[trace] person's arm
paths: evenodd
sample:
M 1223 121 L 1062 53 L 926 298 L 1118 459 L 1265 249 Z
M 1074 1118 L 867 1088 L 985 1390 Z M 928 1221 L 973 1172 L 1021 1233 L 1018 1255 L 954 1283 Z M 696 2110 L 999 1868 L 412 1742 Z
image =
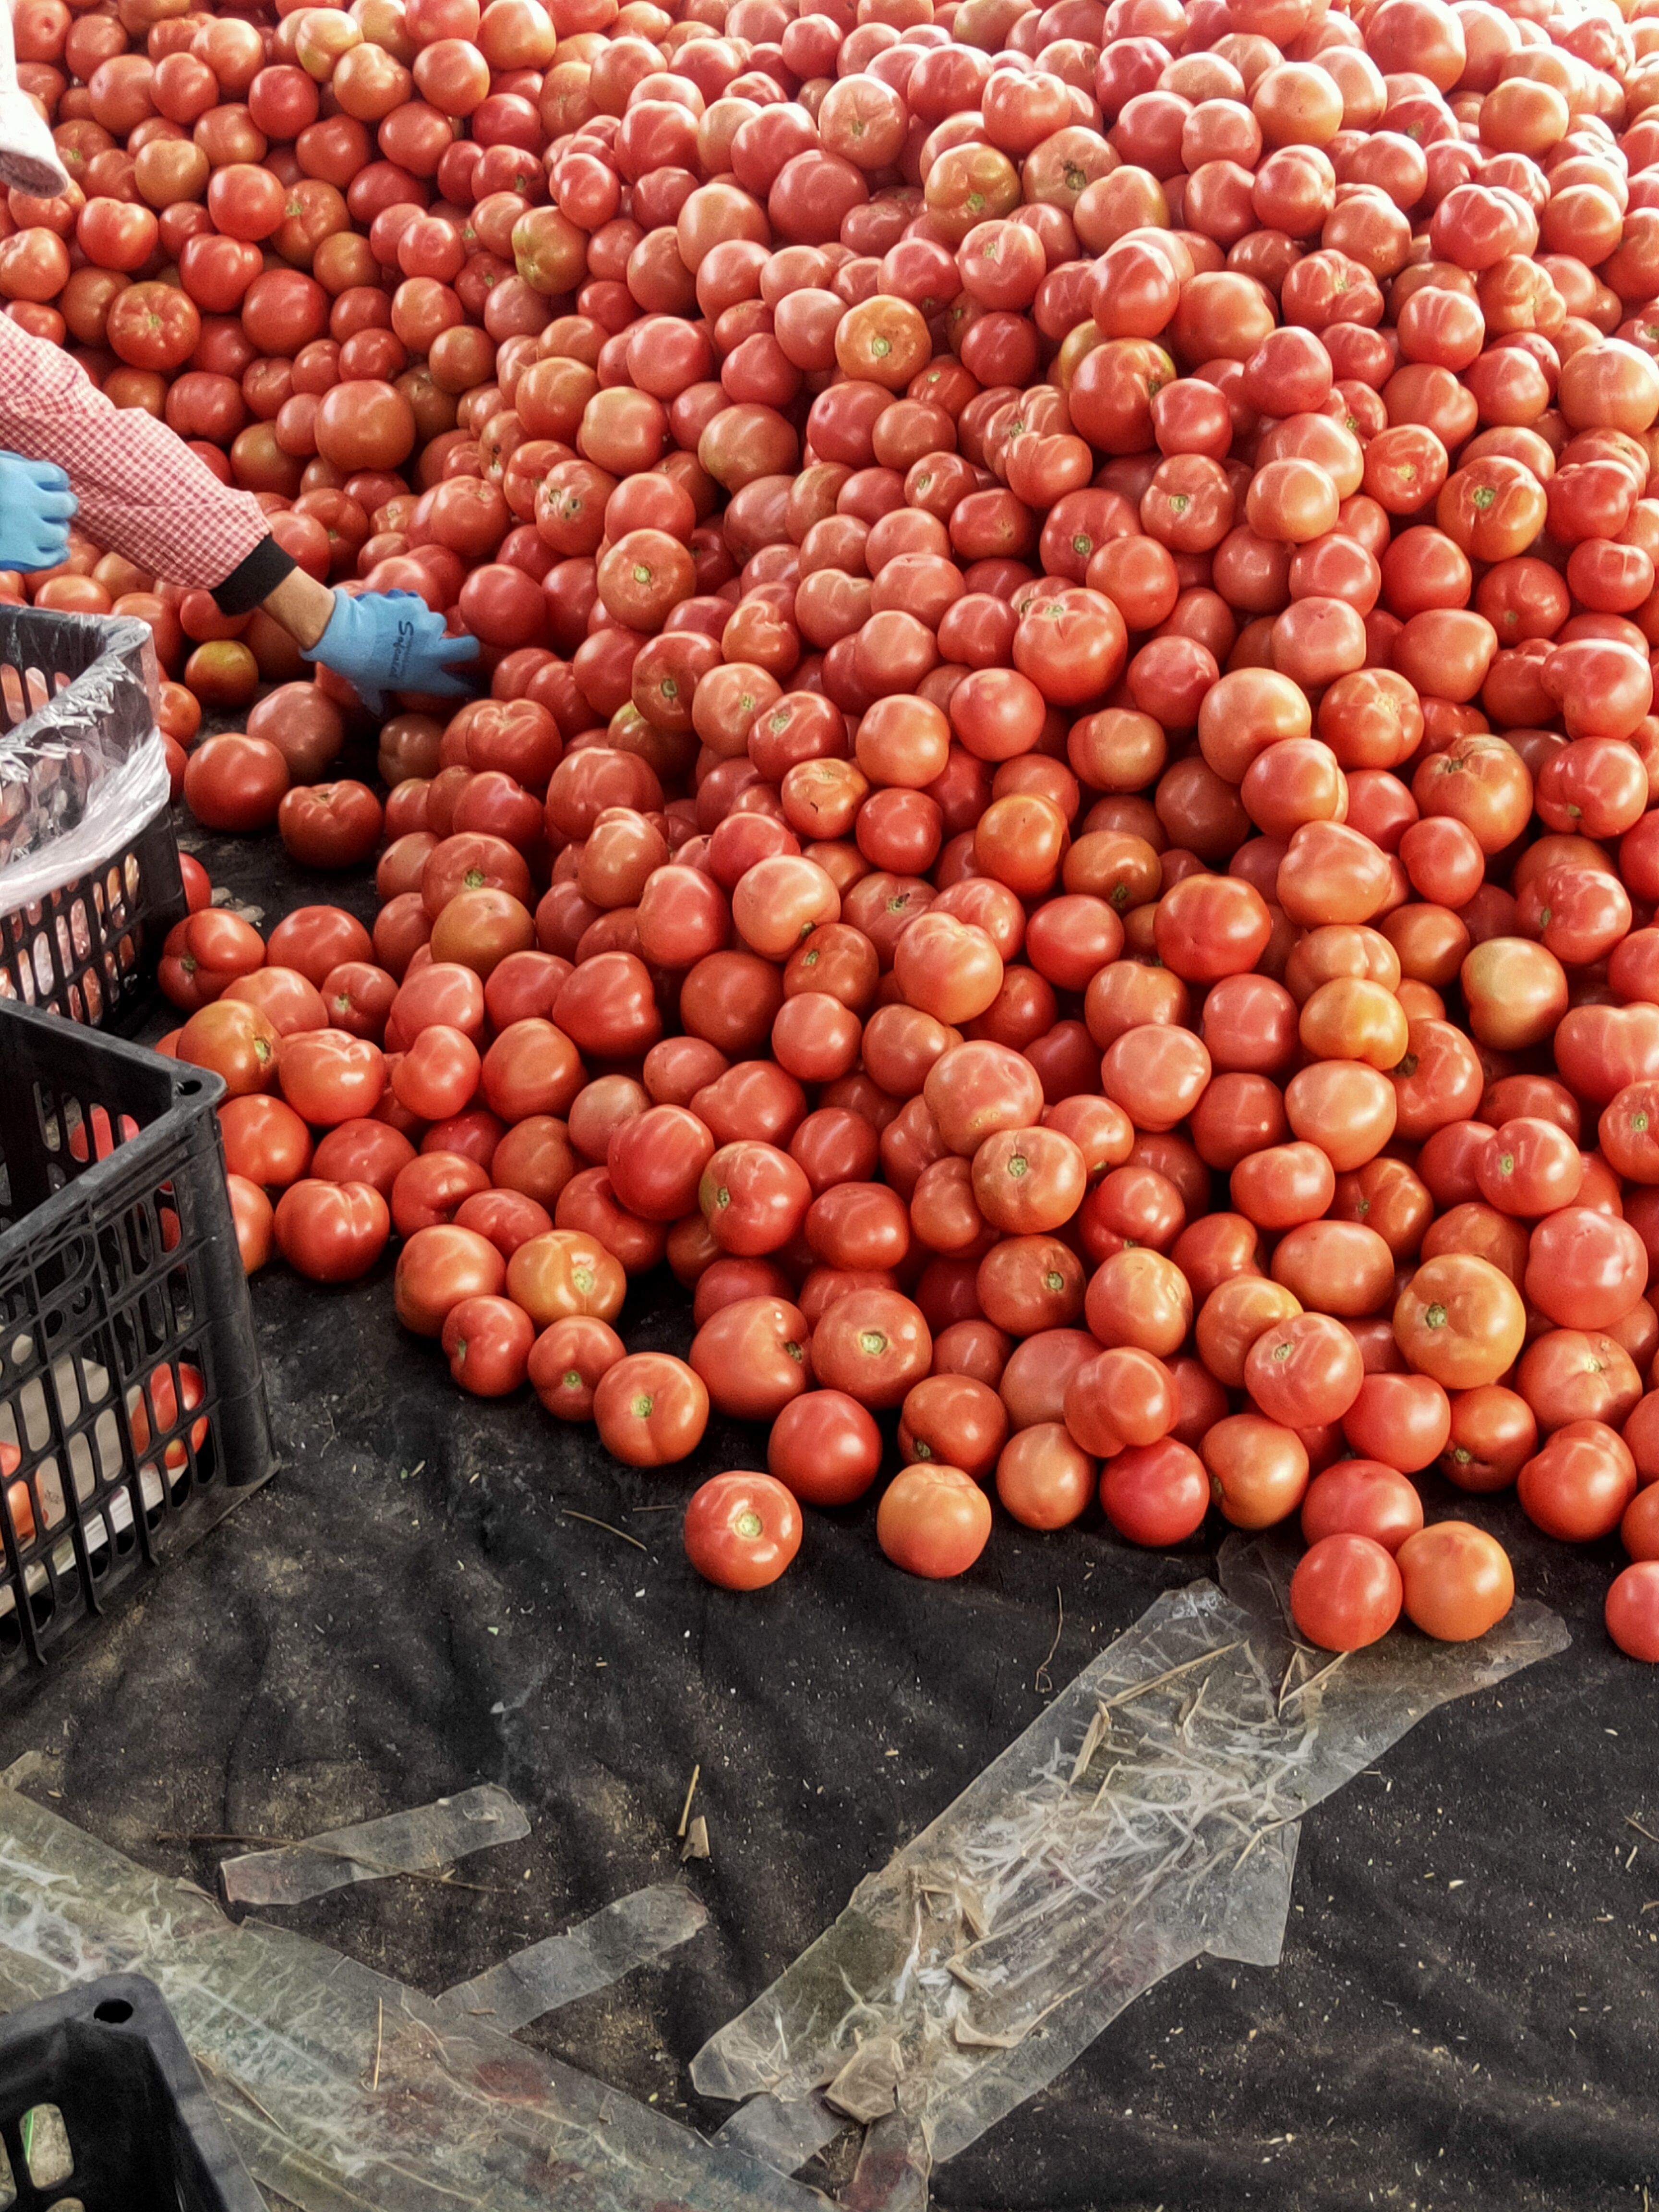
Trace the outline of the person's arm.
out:
M 141 410 L 117 410 L 68 356 L 0 315 L 0 452 L 58 464 L 67 474 L 82 525 L 94 540 L 173 583 L 210 590 L 222 613 L 234 617 L 262 607 L 295 638 L 304 653 L 345 676 L 373 710 L 385 689 L 459 696 L 467 688 L 448 672 L 452 665 L 477 658 L 477 641 L 447 636 L 441 618 L 411 593 L 348 595 L 308 576 L 272 538 L 264 511 L 252 494 L 227 487 L 171 430 Z
M 117 410 L 67 355 L 0 315 L 0 450 L 59 465 L 70 477 L 82 526 L 100 544 L 178 584 L 215 591 L 256 557 L 270 565 L 255 595 L 233 611 L 246 611 L 281 583 L 293 564 L 271 539 L 264 514 L 252 494 L 228 488 L 171 430 L 141 410 Z
M 309 652 L 321 640 L 336 611 L 335 593 L 296 565 L 258 604 L 293 637 L 304 652 Z

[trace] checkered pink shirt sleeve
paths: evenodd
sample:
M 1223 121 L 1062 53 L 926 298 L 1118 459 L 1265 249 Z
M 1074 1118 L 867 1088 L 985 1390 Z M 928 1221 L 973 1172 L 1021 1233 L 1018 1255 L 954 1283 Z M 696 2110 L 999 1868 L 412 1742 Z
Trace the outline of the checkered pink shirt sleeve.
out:
M 138 409 L 117 410 L 66 354 L 0 314 L 0 449 L 54 462 L 65 469 L 79 505 L 77 525 L 99 544 L 177 585 L 211 589 L 225 580 L 269 533 L 267 520 L 252 494 L 225 487 L 170 429 Z

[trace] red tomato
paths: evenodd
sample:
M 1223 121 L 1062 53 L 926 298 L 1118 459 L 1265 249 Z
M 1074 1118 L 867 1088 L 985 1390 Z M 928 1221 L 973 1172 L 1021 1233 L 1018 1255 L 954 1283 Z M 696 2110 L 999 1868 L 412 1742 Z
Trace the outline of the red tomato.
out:
M 381 1120 L 358 1117 L 335 1125 L 319 1143 L 311 1165 L 313 1176 L 321 1182 L 335 1183 L 363 1182 L 376 1189 L 388 1202 L 398 1175 L 416 1155 L 409 1138 Z
M 277 826 L 285 848 L 300 866 L 314 869 L 344 869 L 358 866 L 374 852 L 381 835 L 382 811 L 380 800 L 364 784 L 350 781 L 298 787 L 284 793 L 277 810 Z
M 991 1506 L 983 1492 L 959 1468 L 927 1462 L 902 1468 L 884 1493 L 878 1510 L 877 1536 L 884 1554 L 907 1571 L 930 1579 L 949 1578 L 966 1571 L 983 1551 L 992 1527 Z
M 343 1030 L 324 1029 L 287 1039 L 277 1071 L 285 1099 L 313 1127 L 330 1127 L 373 1114 L 386 1089 L 386 1062 L 378 1045 Z
M 622 1340 L 605 1322 L 590 1315 L 557 1320 L 537 1338 L 527 1361 L 527 1377 L 544 1407 L 558 1419 L 583 1421 L 592 1417 L 594 1393 L 604 1375 L 626 1356 Z
M 230 1099 L 218 1112 L 228 1170 L 257 1185 L 285 1188 L 311 1170 L 313 1151 L 311 1138 L 303 1119 L 283 1101 L 256 1094 Z
M 1096 1489 L 1096 1462 L 1077 1444 L 1063 1423 L 1041 1423 L 1024 1428 L 1010 1439 L 998 1458 L 995 1480 L 999 1498 L 1011 1516 L 1025 1526 L 1042 1529 L 1058 1528 L 1076 1520 L 1087 1507 Z
M 768 1444 L 768 1462 L 770 1472 L 804 1503 L 823 1507 L 849 1504 L 866 1492 L 878 1472 L 882 1454 L 881 1435 L 873 1419 L 862 1405 L 840 1389 L 812 1389 L 796 1396 L 783 1407 L 773 1424 Z
M 812 1338 L 813 1365 L 817 1380 L 828 1388 L 843 1391 L 866 1407 L 878 1411 L 901 1405 L 912 1387 L 930 1371 L 933 1351 L 931 1333 L 920 1308 L 896 1291 L 861 1287 L 837 1299 L 818 1322 Z
M 741 1256 L 757 1256 L 782 1249 L 801 1227 L 811 1199 L 811 1185 L 796 1161 L 769 1143 L 748 1140 L 726 1145 L 709 1157 L 698 1184 L 699 1206 L 711 1233 L 722 1249 Z
M 278 1073 L 279 1042 L 278 1031 L 258 1009 L 233 1001 L 219 1000 L 192 1015 L 179 1036 L 177 1057 L 219 1075 L 232 1099 L 269 1090 Z
M 1620 1650 L 1634 1658 L 1659 1663 L 1659 1562 L 1645 1560 L 1627 1567 L 1615 1579 L 1606 1599 L 1605 1617 L 1609 1635 Z
M 1402 1577 L 1393 1556 L 1382 1544 L 1362 1534 L 1341 1533 L 1324 1536 L 1315 1542 L 1298 1564 L 1291 1580 L 1290 1601 L 1296 1625 L 1302 1633 L 1320 1648 L 1340 1652 L 1356 1650 L 1379 1640 L 1394 1626 L 1402 1606 Z
M 1106 1462 L 1100 1477 L 1100 1499 L 1103 1510 L 1117 1532 L 1133 1543 L 1167 1550 L 1194 1535 L 1202 1526 L 1211 1499 L 1211 1480 L 1197 1453 L 1185 1444 L 1168 1437 L 1148 1446 L 1127 1449 Z
M 709 1412 L 708 1391 L 690 1366 L 672 1355 L 646 1352 L 627 1355 L 607 1369 L 594 1391 L 593 1413 L 602 1442 L 616 1457 L 632 1466 L 650 1467 L 673 1463 L 688 1456 L 702 1439 Z
M 446 1316 L 441 1341 L 453 1380 L 472 1394 L 489 1397 L 507 1395 L 519 1388 L 526 1379 L 528 1360 L 535 1339 L 535 1328 L 528 1315 L 507 1298 L 491 1294 L 463 1297 Z
M 325 1282 L 354 1281 L 368 1272 L 380 1257 L 391 1231 L 391 1218 L 386 1200 L 376 1188 L 360 1182 L 334 1183 L 310 1178 L 290 1186 L 277 1202 L 275 1221 L 276 1241 L 288 1263 L 310 1279 Z
M 190 754 L 185 770 L 185 799 L 194 815 L 209 830 L 243 833 L 268 829 L 275 821 L 290 777 L 287 763 L 278 747 L 265 739 L 233 732 L 206 738 Z
M 272 963 L 292 967 L 321 989 L 331 971 L 346 962 L 369 962 L 372 951 L 371 936 L 362 922 L 339 908 L 320 904 L 295 908 L 277 923 L 270 933 L 265 956 Z
M 763 1296 L 741 1298 L 720 1307 L 698 1330 L 690 1347 L 690 1362 L 707 1386 L 711 1404 L 717 1412 L 738 1419 L 769 1421 L 808 1387 L 811 1376 L 810 1332 L 801 1310 L 783 1298 Z
M 1333 1534 L 1351 1534 L 1370 1538 L 1392 1554 L 1424 1525 L 1422 1501 L 1414 1486 L 1395 1468 L 1378 1461 L 1356 1458 L 1340 1460 L 1312 1479 L 1303 1500 L 1300 1525 L 1304 1540 L 1311 1546 Z
M 234 1172 L 227 1173 L 227 1186 L 238 1249 L 245 1274 L 251 1275 L 268 1262 L 276 1247 L 273 1206 L 268 1194 L 259 1185 Z
M 1496 1540 L 1466 1522 L 1449 1521 L 1434 1523 L 1406 1540 L 1395 1558 L 1403 1584 L 1403 1606 L 1408 1618 L 1426 1634 L 1438 1640 L 1458 1642 L 1478 1638 L 1507 1614 L 1514 1601 L 1514 1579 L 1509 1559 Z
M 769 1474 L 748 1471 L 724 1473 L 702 1484 L 693 1495 L 685 1515 L 684 1538 L 687 1557 L 700 1574 L 720 1587 L 738 1590 L 757 1589 L 777 1580 L 791 1564 L 801 1546 L 802 1523 L 799 1504 L 785 1485 Z
M 415 1334 L 439 1337 L 449 1312 L 465 1298 L 501 1291 L 507 1267 L 495 1246 L 477 1232 L 450 1225 L 436 1225 L 420 1229 L 406 1241 L 399 1255 L 394 1284 L 394 1300 L 399 1321 Z
M 1556 1430 L 1541 1449 L 1522 1467 L 1516 1486 L 1521 1504 L 1529 1517 L 1547 1534 L 1564 1541 L 1582 1542 L 1604 1538 L 1617 1528 L 1637 1489 L 1633 1457 L 1615 1431 L 1594 1419 L 1574 1420 Z

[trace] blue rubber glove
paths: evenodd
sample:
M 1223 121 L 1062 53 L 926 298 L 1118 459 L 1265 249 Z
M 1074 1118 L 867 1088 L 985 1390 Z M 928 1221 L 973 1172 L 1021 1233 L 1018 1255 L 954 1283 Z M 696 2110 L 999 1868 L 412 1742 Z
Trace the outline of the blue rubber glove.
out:
M 26 572 L 52 568 L 68 556 L 68 524 L 78 509 L 64 468 L 48 461 L 32 460 L 11 453 L 0 453 L 0 568 Z
M 479 649 L 475 637 L 447 635 L 442 620 L 417 594 L 402 591 L 352 595 L 337 587 L 333 615 L 319 640 L 302 657 L 319 661 L 349 681 L 370 712 L 381 712 L 385 690 L 396 690 L 454 696 L 465 696 L 471 687 L 448 671 L 450 664 L 476 659 Z

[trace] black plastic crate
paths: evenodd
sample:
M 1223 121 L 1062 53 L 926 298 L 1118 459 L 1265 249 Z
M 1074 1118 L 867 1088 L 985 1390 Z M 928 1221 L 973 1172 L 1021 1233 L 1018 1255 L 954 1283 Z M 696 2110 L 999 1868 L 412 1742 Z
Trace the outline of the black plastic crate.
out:
M 0 2133 L 12 2187 L 0 2197 L 22 2212 L 265 2212 L 262 2198 L 225 2131 L 170 2009 L 155 1984 L 138 1975 L 112 1975 L 72 1988 L 0 2021 Z
M 0 1682 L 37 1668 L 71 1636 L 191 1544 L 274 1471 L 274 1454 L 249 1298 L 230 1213 L 216 1105 L 224 1089 L 217 1076 L 33 1010 L 0 1005 Z
M 0 605 L 0 752 L 9 772 L 0 776 L 0 868 L 14 849 L 28 849 L 40 822 L 70 828 L 81 818 L 91 787 L 88 763 L 94 748 L 111 745 L 130 751 L 147 741 L 154 723 L 152 647 L 148 626 L 129 617 L 92 617 Z M 0 997 L 51 1009 L 88 1024 L 128 1030 L 142 1020 L 154 995 L 149 988 L 163 939 L 186 908 L 170 807 L 165 799 L 137 833 L 95 864 L 23 908 L 0 910 Z

